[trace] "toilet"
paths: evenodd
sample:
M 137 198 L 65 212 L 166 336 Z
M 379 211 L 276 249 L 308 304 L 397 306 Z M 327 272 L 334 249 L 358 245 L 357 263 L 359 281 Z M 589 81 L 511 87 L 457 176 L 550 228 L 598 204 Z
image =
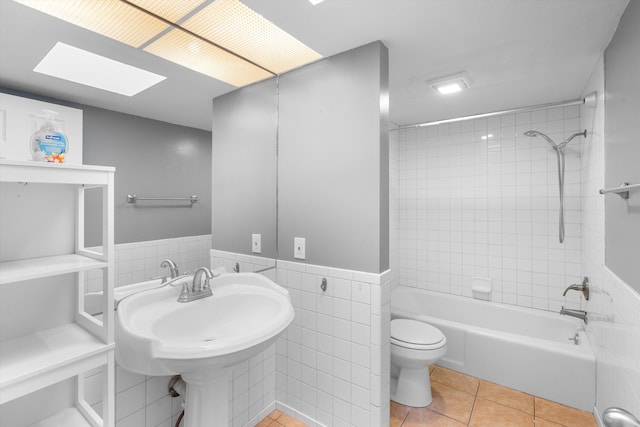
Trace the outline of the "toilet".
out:
M 447 349 L 447 340 L 443 333 L 435 327 L 426 323 L 409 319 L 392 319 L 391 324 L 391 400 L 404 405 L 414 407 L 423 407 L 432 403 L 432 397 L 429 370 L 429 365 L 433 364 L 445 354 Z

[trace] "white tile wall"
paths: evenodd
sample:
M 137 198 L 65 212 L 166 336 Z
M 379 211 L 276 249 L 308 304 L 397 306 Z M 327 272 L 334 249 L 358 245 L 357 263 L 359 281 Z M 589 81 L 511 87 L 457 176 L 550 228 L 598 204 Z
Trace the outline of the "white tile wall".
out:
M 541 138 L 530 138 L 522 134 L 529 129 L 541 131 L 558 142 L 581 129 L 579 106 L 569 106 L 400 131 L 397 140 L 391 139 L 392 153 L 397 149 L 397 220 L 397 277 L 400 284 L 471 297 L 471 278 L 476 277 L 492 279 L 492 301 L 554 311 L 558 311 L 562 305 L 574 308 L 580 307 L 580 294 L 573 292 L 562 298 L 564 287 L 581 281 L 580 147 L 585 138 L 574 139 L 566 151 L 565 194 L 565 243 L 558 243 L 558 181 L 555 151 Z
M 604 143 L 604 67 L 602 57 L 584 93 L 595 90 L 599 93 L 598 106 L 595 110 L 583 108 L 583 126 L 590 130 L 590 135 L 583 147 L 582 160 L 582 201 L 583 267 L 585 274 L 591 279 L 592 297 L 586 306 L 590 319 L 586 329 L 597 358 L 597 388 L 596 411 L 601 415 L 607 407 L 617 406 L 626 409 L 640 419 L 640 296 L 605 266 L 605 201 L 607 196 L 599 195 L 598 190 L 604 187 L 605 154 Z
M 278 407 L 312 425 L 339 426 L 386 426 L 389 422 L 389 394 L 390 364 L 389 341 L 390 309 L 390 272 L 375 274 L 288 262 L 278 261 L 277 283 L 289 290 L 296 313 L 296 317 L 276 346 L 276 397 Z M 323 279 L 327 279 L 327 291 L 322 293 L 320 286 Z
M 147 280 L 153 277 L 168 276 L 168 270 L 160 267 L 161 262 L 168 257 L 177 264 L 180 272 L 193 271 L 202 266 L 210 266 L 209 252 L 211 245 L 211 235 L 194 236 L 121 244 L 115 245 L 115 287 L 122 286 Z M 88 277 L 88 291 L 93 292 L 100 291 L 102 286 L 101 271 L 91 271 Z

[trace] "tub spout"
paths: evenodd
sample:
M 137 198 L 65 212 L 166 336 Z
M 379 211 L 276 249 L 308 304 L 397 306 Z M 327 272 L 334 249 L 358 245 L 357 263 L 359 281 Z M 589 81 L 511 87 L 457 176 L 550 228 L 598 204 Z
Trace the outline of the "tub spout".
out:
M 587 323 L 587 312 L 582 310 L 567 309 L 563 306 L 560 311 L 560 314 L 578 318 L 582 320 L 586 323 Z
M 584 278 L 581 284 L 573 284 L 566 288 L 564 292 L 563 291 L 563 296 L 566 296 L 566 293 L 570 290 L 574 290 L 581 291 L 583 294 L 586 300 L 589 300 L 589 281 L 588 277 L 584 277 Z

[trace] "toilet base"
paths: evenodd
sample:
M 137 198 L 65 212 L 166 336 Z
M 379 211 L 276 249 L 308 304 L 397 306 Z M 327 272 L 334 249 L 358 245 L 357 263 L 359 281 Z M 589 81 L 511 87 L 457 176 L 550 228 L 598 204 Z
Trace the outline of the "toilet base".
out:
M 417 369 L 405 368 L 401 368 L 395 389 L 391 394 L 391 400 L 406 406 L 417 407 L 424 407 L 432 404 L 432 395 L 430 381 L 429 366 Z

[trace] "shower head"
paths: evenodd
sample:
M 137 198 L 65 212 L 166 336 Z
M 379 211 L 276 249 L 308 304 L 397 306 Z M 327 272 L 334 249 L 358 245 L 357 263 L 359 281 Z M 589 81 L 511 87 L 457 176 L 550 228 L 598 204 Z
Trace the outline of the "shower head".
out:
M 557 145 L 553 140 L 543 133 L 538 131 L 530 130 L 523 133 L 525 136 L 534 137 L 541 136 L 556 150 L 563 150 L 566 145 L 573 139 L 578 136 L 582 136 L 587 137 L 587 132 L 585 129 L 584 131 L 575 133 L 561 143 Z
M 525 136 L 534 137 L 540 136 L 544 138 L 554 149 L 557 149 L 557 144 L 546 135 L 543 133 L 538 131 L 532 130 L 530 130 L 525 132 L 524 133 Z

